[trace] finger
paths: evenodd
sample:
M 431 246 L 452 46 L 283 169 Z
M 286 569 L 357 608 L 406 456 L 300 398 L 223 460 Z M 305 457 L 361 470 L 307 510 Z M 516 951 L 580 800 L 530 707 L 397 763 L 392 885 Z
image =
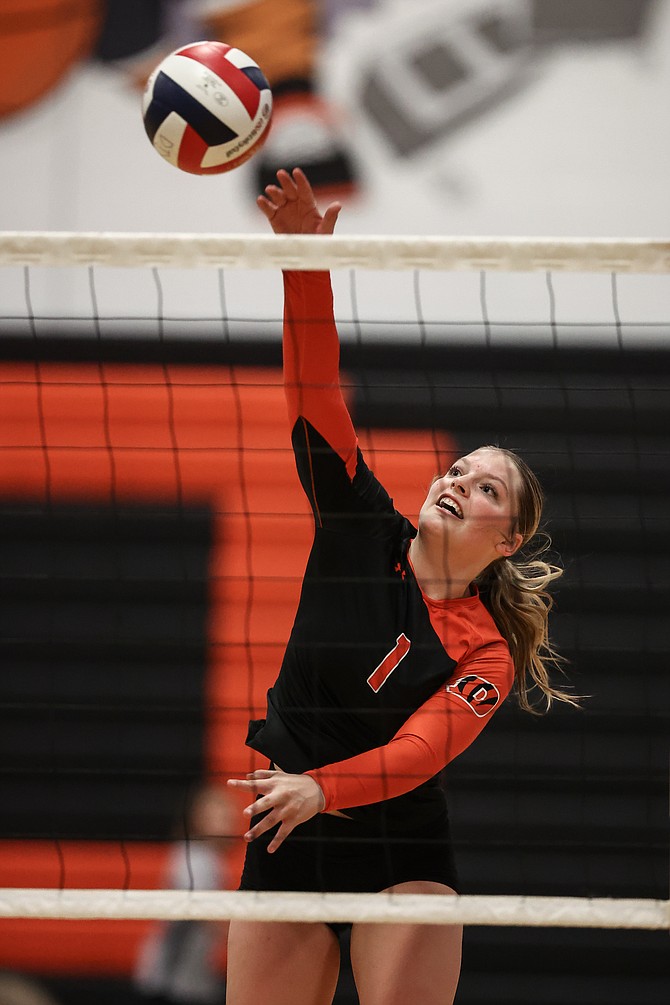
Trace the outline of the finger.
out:
M 283 189 L 276 185 L 272 184 L 265 187 L 265 195 L 267 199 L 275 205 L 280 206 L 285 205 L 287 201 L 286 195 Z
M 285 196 L 290 201 L 295 201 L 299 194 L 296 184 L 293 178 L 286 170 L 280 169 L 277 173 L 277 178 L 281 190 Z
M 259 784 L 259 780 L 255 780 L 251 779 L 247 780 L 237 779 L 229 779 L 227 783 L 231 788 L 241 789 L 257 794 L 261 791 Z
M 328 235 L 333 233 L 336 223 L 342 208 L 340 203 L 335 202 L 329 205 L 325 212 L 319 228 L 320 233 Z
M 258 807 L 259 800 L 255 798 L 252 803 L 245 807 L 243 811 L 243 816 L 247 817 L 251 819 L 259 812 Z
M 270 842 L 267 848 L 268 853 L 272 853 L 276 851 L 293 830 L 294 826 L 284 822 Z
M 273 810 L 266 815 L 244 834 L 244 840 L 250 842 L 261 836 L 262 834 L 271 829 L 281 822 L 281 817 L 278 810 Z
M 302 200 L 312 203 L 316 206 L 316 201 L 312 187 L 304 172 L 299 168 L 295 168 L 292 174 L 292 179 L 296 189 L 298 197 Z
M 258 769 L 254 771 L 249 773 L 245 776 L 247 780 L 258 779 L 266 779 L 275 777 L 277 772 L 272 769 Z
M 276 212 L 276 208 L 264 195 L 259 195 L 256 200 L 257 206 L 268 220 L 271 221 Z
M 272 810 L 275 805 L 275 801 L 271 793 L 267 793 L 258 797 L 243 810 L 243 814 L 249 817 L 253 817 Z

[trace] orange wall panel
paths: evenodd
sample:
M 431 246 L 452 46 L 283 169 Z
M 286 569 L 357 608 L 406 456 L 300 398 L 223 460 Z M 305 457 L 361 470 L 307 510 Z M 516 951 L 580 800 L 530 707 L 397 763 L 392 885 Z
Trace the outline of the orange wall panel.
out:
M 263 368 L 125 364 L 16 364 L 0 364 L 0 498 L 61 503 L 207 503 L 213 512 L 206 689 L 207 722 L 204 743 L 209 772 L 223 780 L 261 765 L 261 759 L 244 745 L 248 719 L 262 714 L 266 693 L 279 669 L 283 648 L 291 628 L 312 533 L 312 517 L 296 476 L 279 370 Z M 123 850 L 108 843 L 0 842 L 0 886 L 159 887 L 165 849 L 128 842 Z M 0 926 L 0 965 L 45 972 L 129 974 L 145 922 L 47 922 L 1 921 Z M 423 431 L 362 431 L 360 440 L 370 463 L 404 513 L 414 518 L 430 482 L 452 449 L 448 438 Z M 242 842 L 233 853 L 233 881 L 241 870 Z

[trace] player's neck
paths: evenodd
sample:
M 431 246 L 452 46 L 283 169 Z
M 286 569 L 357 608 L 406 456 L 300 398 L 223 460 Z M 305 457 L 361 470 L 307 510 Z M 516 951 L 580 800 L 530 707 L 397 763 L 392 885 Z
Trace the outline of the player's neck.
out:
M 442 553 L 435 555 L 425 545 L 418 535 L 410 544 L 408 555 L 417 582 L 424 595 L 434 600 L 458 599 L 470 595 L 470 584 L 473 578 L 463 574 L 454 575 L 451 569 L 446 566 Z

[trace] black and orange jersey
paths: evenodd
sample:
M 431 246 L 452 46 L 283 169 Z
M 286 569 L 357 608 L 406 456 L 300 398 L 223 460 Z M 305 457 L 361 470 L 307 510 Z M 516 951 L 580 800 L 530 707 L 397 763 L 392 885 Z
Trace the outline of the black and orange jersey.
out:
M 286 772 L 310 772 L 324 789 L 327 810 L 345 810 L 349 816 L 372 813 L 383 802 L 385 816 L 399 821 L 443 799 L 435 775 L 473 740 L 511 689 L 514 667 L 507 645 L 477 593 L 455 600 L 434 600 L 421 593 L 407 551 L 417 529 L 402 515 L 367 465 L 361 453 L 339 383 L 339 345 L 328 273 L 286 273 L 285 278 L 284 360 L 286 392 L 298 473 L 314 514 L 315 536 L 305 572 L 297 614 L 277 681 L 268 694 L 267 718 L 252 724 L 248 742 Z

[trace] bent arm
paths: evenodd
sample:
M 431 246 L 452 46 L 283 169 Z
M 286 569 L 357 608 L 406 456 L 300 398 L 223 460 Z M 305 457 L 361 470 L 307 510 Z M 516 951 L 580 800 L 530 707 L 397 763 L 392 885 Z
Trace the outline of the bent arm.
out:
M 404 724 L 389 743 L 338 762 L 306 772 L 321 786 L 325 800 L 324 811 L 366 805 L 403 795 L 433 777 L 468 747 L 483 729 L 510 690 L 511 679 L 506 672 L 503 679 L 509 682 L 495 688 L 497 700 L 482 713 L 481 707 L 477 710 L 451 686 L 443 687 L 426 701 Z

